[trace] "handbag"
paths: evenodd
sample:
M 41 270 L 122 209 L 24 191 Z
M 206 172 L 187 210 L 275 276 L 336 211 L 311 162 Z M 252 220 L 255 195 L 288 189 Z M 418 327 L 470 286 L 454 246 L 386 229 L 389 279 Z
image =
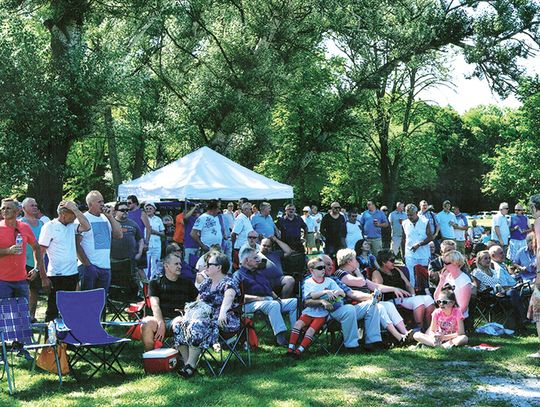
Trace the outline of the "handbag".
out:
M 49 347 L 41 350 L 39 355 L 36 360 L 36 365 L 42 369 L 56 374 L 58 373 L 55 357 L 54 351 L 53 347 Z M 57 346 L 57 350 L 60 367 L 62 375 L 68 374 L 70 371 L 67 352 L 67 345 L 63 343 L 58 345 Z

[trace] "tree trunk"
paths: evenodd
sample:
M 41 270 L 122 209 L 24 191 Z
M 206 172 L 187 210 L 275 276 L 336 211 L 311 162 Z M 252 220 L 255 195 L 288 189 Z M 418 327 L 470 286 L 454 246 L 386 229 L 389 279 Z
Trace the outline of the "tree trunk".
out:
M 82 37 L 84 16 L 88 9 L 88 0 L 68 0 L 61 2 L 54 1 L 50 3 L 53 18 L 46 20 L 44 24 L 50 32 L 51 52 L 51 61 L 56 78 L 51 85 L 63 90 L 61 94 L 65 101 L 65 113 L 63 126 L 53 130 L 54 134 L 49 134 L 40 145 L 36 146 L 36 159 L 41 160 L 44 164 L 37 170 L 29 174 L 30 180 L 27 193 L 37 199 L 42 207 L 44 212 L 51 216 L 56 216 L 56 208 L 62 197 L 65 166 L 69 149 L 73 140 L 83 135 L 88 125 L 89 106 L 87 102 L 79 96 L 84 93 L 80 90 L 82 70 L 80 69 L 84 53 Z
M 106 106 L 103 113 L 105 126 L 105 133 L 106 131 L 108 149 L 109 159 L 112 174 L 113 184 L 114 189 L 116 192 L 118 187 L 122 182 L 122 176 L 119 161 L 115 135 L 114 130 L 112 114 L 112 110 L 110 106 Z
M 145 142 L 142 123 L 141 122 L 140 131 L 140 138 L 136 141 L 135 150 L 132 169 L 132 179 L 138 178 L 143 175 L 143 170 L 145 150 Z

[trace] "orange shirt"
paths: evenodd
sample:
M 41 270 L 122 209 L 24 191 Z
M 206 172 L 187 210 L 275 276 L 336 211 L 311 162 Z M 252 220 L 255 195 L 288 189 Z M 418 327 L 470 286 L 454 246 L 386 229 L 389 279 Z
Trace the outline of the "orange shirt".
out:
M 173 240 L 178 243 L 183 244 L 184 242 L 184 235 L 185 231 L 184 226 L 184 215 L 185 214 L 181 213 L 176 216 L 175 223 L 175 231 L 173 236 Z

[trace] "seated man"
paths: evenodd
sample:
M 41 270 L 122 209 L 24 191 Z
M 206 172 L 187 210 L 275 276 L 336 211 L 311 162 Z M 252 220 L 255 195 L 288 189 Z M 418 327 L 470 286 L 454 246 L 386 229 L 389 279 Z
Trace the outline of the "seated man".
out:
M 273 292 L 271 283 L 265 275 L 258 267 L 261 257 L 259 253 L 254 249 L 250 247 L 244 249 L 239 259 L 241 267 L 234 273 L 233 277 L 234 283 L 243 288 L 245 295 L 245 312 L 252 313 L 259 311 L 267 315 L 268 317 L 278 344 L 284 346 L 288 345 L 288 340 L 287 329 L 281 313 L 288 313 L 291 325 L 292 327 L 296 321 L 296 316 L 297 298 L 281 299 Z
M 154 343 L 157 341 L 161 342 L 166 336 L 171 334 L 173 330 L 173 326 L 179 322 L 179 313 L 184 307 L 186 303 L 195 300 L 197 293 L 192 281 L 181 277 L 181 261 L 180 257 L 174 254 L 170 254 L 163 259 L 164 274 L 156 277 L 150 281 L 149 290 L 150 299 L 153 316 L 148 316 L 143 319 L 142 332 L 141 340 L 144 346 L 144 350 L 147 351 L 154 349 Z
M 526 246 L 519 249 L 518 250 L 514 258 L 513 265 L 519 273 L 519 277 L 525 282 L 531 282 L 535 279 L 537 270 L 536 263 L 536 254 L 534 250 L 534 234 L 532 233 L 526 236 Z
M 357 305 L 347 304 L 330 313 L 330 317 L 340 322 L 344 339 L 344 348 L 353 353 L 359 350 L 359 346 L 358 325 L 357 321 L 364 319 L 365 323 L 365 350 L 374 350 L 380 347 L 382 343 L 380 324 L 380 312 L 379 308 L 373 305 L 373 298 L 371 294 L 353 290 L 334 275 L 334 264 L 331 258 L 327 255 L 320 255 L 321 258 L 325 265 L 325 275 L 332 278 L 344 292 L 346 296 L 346 301 L 352 301 Z M 304 305 L 313 307 L 322 305 L 322 300 L 307 299 Z
M 519 288 L 514 288 L 517 283 L 516 279 L 510 273 L 505 263 L 505 256 L 502 246 L 496 245 L 489 248 L 489 253 L 492 261 L 491 265 L 493 270 L 493 276 L 501 287 L 505 296 L 509 297 L 513 308 L 514 326 L 515 330 L 522 330 L 524 326 L 523 325 L 526 320 L 526 311 L 521 297 Z
M 293 253 L 292 249 L 285 243 L 273 235 L 272 237 L 263 239 L 261 242 L 261 253 L 267 260 L 266 268 L 264 270 L 268 279 L 272 282 L 272 287 L 281 287 L 281 298 L 289 298 L 293 296 L 295 281 L 293 277 L 288 275 L 284 275 L 282 263 L 283 258 L 289 256 Z M 272 242 L 274 242 L 282 250 L 272 250 Z

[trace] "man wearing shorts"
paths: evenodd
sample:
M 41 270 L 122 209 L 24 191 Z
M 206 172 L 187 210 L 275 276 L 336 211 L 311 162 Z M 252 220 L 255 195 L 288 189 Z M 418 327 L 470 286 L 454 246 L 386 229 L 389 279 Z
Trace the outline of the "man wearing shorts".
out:
M 143 321 L 141 338 L 145 351 L 154 349 L 154 342 L 162 342 L 165 337 L 171 334 L 173 325 L 178 323 L 180 318 L 179 311 L 183 310 L 186 303 L 195 300 L 197 293 L 193 282 L 180 276 L 181 272 L 181 258 L 172 252 L 163 260 L 164 274 L 157 276 L 150 281 L 149 290 L 150 299 L 153 316 L 145 317 Z

